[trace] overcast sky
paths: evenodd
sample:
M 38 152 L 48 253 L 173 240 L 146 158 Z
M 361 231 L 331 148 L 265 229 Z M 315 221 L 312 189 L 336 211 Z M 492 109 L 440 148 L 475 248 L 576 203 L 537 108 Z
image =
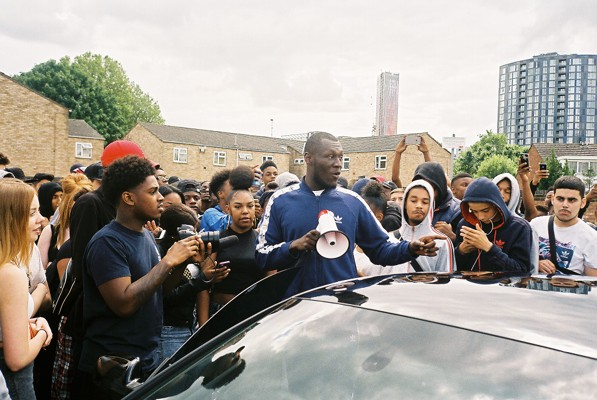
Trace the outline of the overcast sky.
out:
M 129 77 L 158 102 L 167 125 L 266 135 L 270 135 L 270 119 L 274 118 L 274 136 L 320 130 L 339 135 L 370 136 L 375 116 L 376 79 L 383 70 L 400 74 L 398 133 L 427 131 L 437 139 L 454 134 L 465 137 L 468 145 L 487 129 L 496 130 L 499 66 L 546 52 L 597 54 L 597 0 L 410 1 L 388 0 L 213 1 L 83 0 L 3 0 L 0 16 L 0 71 L 10 75 L 29 70 L 36 64 L 67 55 L 73 57 L 88 51 L 112 57 L 122 64 Z

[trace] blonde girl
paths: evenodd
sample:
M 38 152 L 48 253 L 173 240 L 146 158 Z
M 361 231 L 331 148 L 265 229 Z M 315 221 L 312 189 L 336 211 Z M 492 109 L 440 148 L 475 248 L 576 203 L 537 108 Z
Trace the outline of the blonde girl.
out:
M 33 361 L 41 349 L 49 344 L 52 338 L 52 333 L 45 318 L 30 319 L 33 312 L 33 299 L 28 290 L 29 282 L 27 270 L 19 267 L 28 266 L 35 241 L 40 234 L 43 218 L 39 212 L 39 202 L 33 188 L 17 179 L 1 179 L 0 184 L 0 356 L 0 369 L 5 378 L 12 399 L 35 399 L 33 384 Z

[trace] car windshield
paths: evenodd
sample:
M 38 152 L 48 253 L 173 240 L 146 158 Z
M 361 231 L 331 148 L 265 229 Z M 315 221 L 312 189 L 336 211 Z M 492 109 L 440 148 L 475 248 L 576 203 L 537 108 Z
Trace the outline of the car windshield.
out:
M 595 395 L 593 383 L 597 380 L 597 364 L 595 360 L 458 328 L 354 307 L 309 300 L 292 300 L 286 305 L 262 319 L 234 332 L 232 336 L 218 338 L 195 360 L 171 367 L 178 370 L 175 376 L 165 373 L 169 378 L 148 394 L 146 398 L 189 399 L 346 399 L 433 398 L 450 399 L 473 398 L 483 399 L 504 398 L 529 399 L 563 397 L 583 398 Z

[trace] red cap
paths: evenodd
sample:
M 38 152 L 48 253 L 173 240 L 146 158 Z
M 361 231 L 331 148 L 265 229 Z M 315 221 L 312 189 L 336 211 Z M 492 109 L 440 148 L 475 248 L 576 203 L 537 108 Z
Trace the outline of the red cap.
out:
M 103 167 L 107 167 L 114 161 L 125 156 L 130 155 L 136 155 L 142 158 L 146 158 L 144 154 L 140 147 L 135 143 L 131 141 L 125 140 L 118 140 L 109 144 L 104 150 L 101 157 L 101 160 Z
M 382 176 L 378 175 L 373 175 L 375 176 L 371 176 L 370 180 L 371 179 L 375 180 L 381 183 L 383 183 L 385 180 L 386 179 Z

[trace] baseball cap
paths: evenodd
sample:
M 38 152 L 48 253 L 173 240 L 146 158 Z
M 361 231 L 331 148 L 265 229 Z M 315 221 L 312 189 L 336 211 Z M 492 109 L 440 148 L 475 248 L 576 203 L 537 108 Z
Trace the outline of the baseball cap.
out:
M 103 168 L 102 164 L 99 162 L 90 165 L 85 169 L 84 173 L 88 179 L 93 180 L 102 180 L 103 172 Z
M 12 173 L 13 177 L 20 180 L 25 180 L 25 175 L 22 169 L 18 167 L 13 167 L 9 168 L 5 168 L 5 171 Z
M 289 172 L 283 172 L 276 177 L 275 182 L 278 184 L 279 188 L 284 188 L 292 184 L 298 183 L 301 181 L 300 180 L 296 175 Z
M 135 155 L 145 159 L 145 156 L 140 147 L 135 143 L 131 141 L 127 140 L 118 140 L 109 144 L 104 150 L 101 157 L 101 162 L 103 167 L 107 167 L 114 161 L 125 156 L 130 155 Z
M 74 163 L 76 164 L 71 165 L 70 170 L 69 168 L 70 173 L 76 173 L 80 172 L 76 170 L 83 168 L 81 171 L 84 171 L 84 167 L 85 168 L 83 164 L 79 163 Z
M 46 173 L 38 172 L 40 173 L 37 173 L 32 177 L 25 180 L 26 183 L 36 183 L 41 181 L 42 180 L 54 181 L 54 175 Z
M 382 184 L 383 187 L 390 190 L 393 190 L 397 188 L 397 186 L 394 182 L 390 181 L 384 181 Z
M 200 193 L 201 187 L 201 185 L 197 182 L 193 180 L 180 180 L 177 185 L 178 189 L 182 191 L 183 193 L 186 192 L 195 192 Z

